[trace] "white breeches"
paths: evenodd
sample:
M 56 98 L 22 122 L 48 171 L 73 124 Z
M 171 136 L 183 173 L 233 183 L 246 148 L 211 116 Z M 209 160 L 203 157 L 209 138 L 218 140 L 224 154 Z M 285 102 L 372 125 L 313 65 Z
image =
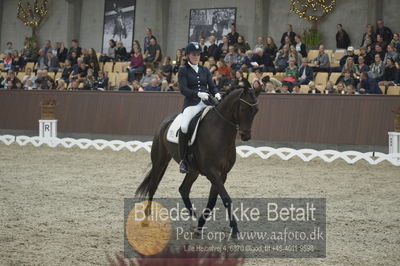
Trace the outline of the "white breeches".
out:
M 202 102 L 204 101 L 200 101 L 197 105 L 194 106 L 190 106 L 185 108 L 182 114 L 181 127 L 182 132 L 186 134 L 188 132 L 188 128 L 191 120 L 198 112 L 207 106 L 207 105 Z

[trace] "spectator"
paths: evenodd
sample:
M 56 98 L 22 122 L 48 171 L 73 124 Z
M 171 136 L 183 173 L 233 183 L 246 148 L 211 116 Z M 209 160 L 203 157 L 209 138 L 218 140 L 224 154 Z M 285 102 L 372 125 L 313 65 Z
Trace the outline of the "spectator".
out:
M 146 68 L 146 73 L 142 78 L 140 82 L 140 85 L 143 87 L 145 87 L 150 84 L 151 80 L 155 78 L 156 76 L 155 77 L 154 72 L 151 68 L 147 67 L 149 68 Z
M 57 85 L 56 90 L 63 91 L 67 90 L 67 87 L 65 81 L 63 79 L 59 79 L 57 82 Z
M 234 23 L 232 23 L 230 29 L 231 27 L 231 32 L 227 35 L 228 39 L 228 44 L 230 45 L 234 45 L 239 42 L 238 41 L 239 35 L 236 30 L 236 24 Z
M 216 57 L 218 50 L 218 46 L 215 44 L 216 40 L 215 36 L 210 36 L 208 39 L 210 44 L 207 50 L 207 58 L 213 57 L 214 58 Z
M 116 53 L 115 55 L 116 47 L 116 42 L 112 39 L 110 40 L 109 41 L 109 47 L 106 54 L 101 56 L 100 59 L 101 62 L 105 62 L 114 61 L 115 59 Z
M 251 85 L 252 89 L 255 91 L 262 91 L 263 89 L 263 85 L 261 81 L 262 80 L 256 79 L 255 79 Z
M 166 56 L 163 59 L 162 65 L 161 68 L 161 72 L 163 79 L 165 79 L 169 82 L 171 82 L 172 77 L 172 73 L 173 69 L 171 64 L 171 60 L 170 57 Z
M 337 92 L 335 88 L 334 87 L 334 83 L 332 81 L 328 81 L 325 88 L 325 94 L 336 94 Z
M 38 82 L 40 85 L 40 89 L 49 89 L 49 85 L 53 83 L 48 83 L 48 81 L 52 81 L 53 79 L 48 75 L 48 71 L 45 69 L 43 69 L 41 75 L 39 76 L 38 77 L 35 82 Z
M 43 48 L 45 54 L 47 55 L 50 50 L 51 53 L 53 49 L 51 45 L 51 41 L 50 40 L 46 40 L 45 43 L 44 47 Z
M 61 77 L 61 79 L 65 81 L 65 82 L 69 84 L 70 82 L 70 76 L 73 71 L 73 68 L 70 60 L 67 59 L 65 62 L 65 63 Z
M 7 54 L 4 60 L 3 71 L 13 70 L 12 69 L 13 57 L 11 52 Z
M 132 89 L 134 91 L 139 91 L 140 87 L 140 85 L 139 81 L 135 80 L 131 83 Z
M 72 52 L 71 55 L 70 54 L 67 58 L 71 63 L 73 65 L 77 64 L 77 58 L 78 60 L 77 54 L 76 52 Z
M 349 57 L 353 58 L 353 61 L 356 65 L 358 62 L 358 54 L 357 56 L 354 52 L 354 47 L 350 46 L 347 49 L 347 54 L 343 56 L 340 60 L 340 66 L 343 67 Z
M 3 81 L 3 85 L 5 89 L 17 89 L 17 83 L 21 83 L 21 82 L 16 76 L 14 71 L 10 70 L 8 70 L 7 76 L 5 80 Z
M 292 58 L 295 60 L 295 64 L 298 66 L 300 66 L 302 63 L 303 59 L 301 54 L 297 52 L 295 45 L 290 45 L 289 58 L 289 59 Z
M 59 64 L 58 57 L 54 55 L 52 51 L 48 51 L 47 56 L 45 59 L 45 64 L 47 65 L 49 73 L 50 72 L 58 72 L 59 66 Z
M 394 62 L 398 61 L 399 57 L 399 55 L 394 46 L 393 45 L 389 45 L 387 48 L 387 51 L 385 55 L 384 62 L 385 64 L 389 58 L 393 60 Z
M 300 36 L 298 35 L 296 35 L 295 38 L 295 47 L 297 52 L 300 53 L 303 58 L 307 58 L 307 52 L 305 44 L 303 44 Z
M 173 72 L 174 74 L 178 73 L 181 63 L 181 62 L 183 58 L 182 50 L 181 49 L 177 49 L 176 51 L 175 62 L 174 60 L 172 65 L 173 67 Z
M 280 50 L 286 44 L 291 44 L 295 43 L 295 39 L 296 33 L 293 32 L 293 28 L 291 24 L 287 24 L 286 27 L 286 32 L 284 32 L 281 38 L 281 46 Z M 290 43 L 287 43 L 287 41 L 286 37 L 290 37 L 289 38 Z
M 393 36 L 393 38 L 390 44 L 393 45 L 398 53 L 400 53 L 400 38 L 398 33 L 394 33 Z
M 280 46 L 279 50 L 280 48 L 280 50 L 284 47 L 282 46 L 288 45 L 289 46 L 293 44 L 290 40 L 290 37 L 288 36 L 286 36 L 284 40 L 284 44 Z
M 337 49 L 347 49 L 350 45 L 351 44 L 349 36 L 345 30 L 343 28 L 342 24 L 337 24 L 336 44 Z
M 161 83 L 161 86 L 160 91 L 164 92 L 169 91 L 171 90 L 169 86 L 169 84 L 167 80 L 163 80 Z
M 87 75 L 87 66 L 83 63 L 83 59 L 82 58 L 78 58 L 77 62 L 78 63 L 73 66 L 72 79 L 77 79 L 81 82 Z
M 115 51 L 115 60 L 119 62 L 122 62 L 127 60 L 127 51 L 125 47 L 124 47 L 122 42 L 117 42 L 117 45 Z
M 309 81 L 308 88 L 309 86 L 308 94 L 321 94 L 321 91 L 317 88 L 316 87 L 314 82 L 312 80 L 310 83 Z
M 6 54 L 10 53 L 12 54 L 14 50 L 13 48 L 13 44 L 10 40 L 8 43 L 7 41 L 6 48 L 4 51 L 4 54 L 8 55 Z
M 201 51 L 200 56 L 200 60 L 204 66 L 204 62 L 207 61 L 208 57 L 207 54 L 207 50 L 208 48 L 205 43 L 205 39 L 203 38 L 199 38 L 199 43 L 198 41 Z
M 150 28 L 146 28 L 145 30 L 145 34 L 143 48 L 143 53 L 147 53 L 148 51 L 148 49 L 150 45 L 150 41 L 153 37 L 155 40 L 155 38 L 152 34 L 152 30 Z
M 27 42 L 25 42 L 24 47 L 21 51 L 21 57 L 25 60 L 23 61 L 28 62 L 32 61 L 32 51 L 29 46 L 29 43 Z
M 387 89 L 390 85 L 391 86 L 395 85 L 396 82 L 398 78 L 397 79 L 398 72 L 396 67 L 395 62 L 392 58 L 388 58 L 386 63 L 386 67 L 384 73 L 382 77 L 382 81 L 379 82 L 379 86 L 385 86 Z
M 381 35 L 383 39 L 386 43 L 390 43 L 393 38 L 393 34 L 390 28 L 389 28 L 384 25 L 384 21 L 381 19 L 377 21 L 377 26 L 376 33 L 377 35 Z
M 343 83 L 344 83 L 345 86 L 351 85 L 356 86 L 357 82 L 353 75 L 350 71 L 351 70 L 345 70 L 342 74 L 338 79 L 336 83 L 336 84 Z
M 12 63 L 12 69 L 14 72 L 18 72 L 22 71 L 25 65 L 25 61 L 24 60 L 19 54 L 17 50 L 16 49 L 13 53 L 13 59 L 11 65 Z
M 282 72 L 286 69 L 288 65 L 289 55 L 289 47 L 290 46 L 286 45 L 277 53 L 275 60 L 275 68 L 277 72 Z
M 57 48 L 57 57 L 60 63 L 65 63 L 65 61 L 67 58 L 68 54 L 68 50 L 65 46 L 64 42 L 60 42 L 60 46 L 61 47 Z
M 47 67 L 47 62 L 46 55 L 44 51 L 44 49 L 40 49 L 39 52 L 39 56 L 37 64 L 38 69 L 43 69 Z
M 297 81 L 299 72 L 298 73 L 298 68 L 295 63 L 295 60 L 292 58 L 289 59 L 289 64 L 287 68 L 285 69 L 285 73 L 283 81 L 286 82 L 290 83 L 292 85 Z
M 372 64 L 373 60 L 371 57 L 373 55 L 367 53 L 367 49 L 365 47 L 361 47 L 360 50 L 358 61 L 360 64 L 359 60 L 360 62 L 360 57 L 363 57 L 365 64 L 368 65 Z
M 36 79 L 36 77 L 34 73 L 33 73 L 31 68 L 26 68 L 26 71 L 22 81 L 24 84 L 27 80 L 31 80 L 33 83 Z
M 33 42 L 32 45 L 31 50 L 32 54 L 31 59 L 29 62 L 37 62 L 37 61 L 39 57 L 39 50 L 40 50 L 38 46 L 37 42 Z
M 120 82 L 120 85 L 118 89 L 120 91 L 132 91 L 132 88 L 128 85 L 128 81 L 124 80 Z
M 320 45 L 319 47 L 319 51 L 318 56 L 313 59 L 312 61 L 315 62 L 316 66 L 316 68 L 314 68 L 318 71 L 329 71 L 330 67 L 330 62 L 328 54 L 325 53 L 324 45 Z
M 224 59 L 225 63 L 232 67 L 236 64 L 238 58 L 238 54 L 235 51 L 235 49 L 233 45 L 230 45 L 228 49 L 228 53 L 226 55 Z
M 381 81 L 382 78 L 384 74 L 385 66 L 380 55 L 376 53 L 375 58 L 375 62 L 370 66 L 370 70 L 368 73 L 369 77 L 376 80 L 377 82 Z
M 241 34 L 238 38 L 237 42 L 234 46 L 236 52 L 240 49 L 244 50 L 245 51 L 249 50 L 251 49 L 249 45 L 245 39 Z
M 265 54 L 262 48 L 258 48 L 256 51 L 256 54 L 253 56 L 252 61 L 252 67 L 253 71 L 259 70 L 262 72 L 276 72 L 274 64 L 270 57 Z
M 364 56 L 359 55 L 358 62 L 356 75 L 359 77 L 360 77 L 361 73 L 366 72 L 368 72 L 370 69 L 368 65 L 366 64 Z
M 96 80 L 95 76 L 94 75 L 94 70 L 89 68 L 87 71 L 87 75 L 83 82 L 84 86 L 83 87 L 84 90 L 93 90 L 95 86 Z
M 276 59 L 275 58 L 277 54 L 278 50 L 273 38 L 271 37 L 267 37 L 266 42 L 265 48 L 264 52 L 272 59 Z
M 345 91 L 345 87 L 344 83 L 341 82 L 337 84 L 336 89 L 337 93 L 339 94 L 343 94 L 347 93 Z
M 97 79 L 95 83 L 94 88 L 101 91 L 107 90 L 109 85 L 109 79 L 107 73 L 100 71 L 99 73 L 99 77 Z
M 222 58 L 223 60 L 228 52 L 229 46 L 229 40 L 228 36 L 224 35 L 222 39 L 222 43 L 219 44 L 215 59 L 218 60 Z
M 380 89 L 376 80 L 372 78 L 371 79 L 367 73 L 362 73 L 360 78 L 359 91 L 360 93 L 365 94 L 382 94 L 381 90 Z
M 358 94 L 359 94 L 359 93 L 355 91 L 355 86 L 351 84 L 349 84 L 346 86 L 345 93 L 345 94 L 349 95 Z
M 144 86 L 144 91 L 159 91 L 161 90 L 159 80 L 156 78 L 152 78 L 151 83 L 146 86 Z
M 260 35 L 257 39 L 257 41 L 255 47 L 253 49 L 254 53 L 256 49 L 259 48 L 265 49 L 265 41 L 263 37 L 261 36 Z
M 383 49 L 382 50 L 386 51 L 387 49 L 388 42 L 384 41 L 383 37 L 379 34 L 377 36 L 377 40 L 375 44 L 376 45 L 381 45 L 379 46 Z
M 354 78 L 358 70 L 354 61 L 353 57 L 348 57 L 345 64 L 344 65 L 342 69 L 342 76 L 345 71 L 349 71 Z
M 79 81 L 77 80 L 73 80 L 71 83 L 70 91 L 71 90 L 79 90 Z
M 313 73 L 313 69 L 308 65 L 308 61 L 305 59 L 303 59 L 302 65 L 299 69 L 298 76 L 299 76 L 298 81 L 300 84 L 301 85 L 307 85 L 311 81 L 314 79 Z
M 79 46 L 79 42 L 76 40 L 72 40 L 71 44 L 71 48 L 69 50 L 69 54 L 70 56 L 72 52 L 75 52 L 78 58 L 81 56 L 82 52 L 82 48 L 80 47 Z
M 134 53 L 131 58 L 131 62 L 127 70 L 129 74 L 129 78 L 128 79 L 130 82 L 136 79 L 136 74 L 141 73 L 143 73 L 144 69 L 144 64 L 143 57 L 141 53 L 140 47 L 136 46 L 134 46 L 133 51 L 134 49 Z
M 395 83 L 398 85 L 400 84 L 400 64 L 399 62 L 395 62 L 396 67 L 397 71 L 397 78 Z
M 238 87 L 240 82 L 243 82 L 243 87 L 248 88 L 251 86 L 249 82 L 245 77 L 244 79 L 243 71 L 239 70 L 238 70 L 236 71 L 235 72 L 235 78 L 233 80 L 233 85 L 234 87 Z
M 371 24 L 367 24 L 366 28 L 366 32 L 363 35 L 361 45 L 360 45 L 361 47 L 366 45 L 366 39 L 369 38 L 372 40 L 372 43 L 376 42 L 376 33 L 375 33 L 372 25 Z
M 142 51 L 141 45 L 140 44 L 138 40 L 134 40 L 132 43 L 132 47 L 130 52 L 129 55 L 131 58 L 134 53 L 134 49 L 135 47 L 139 48 L 140 51 Z
M 245 63 L 246 57 L 246 53 L 245 55 L 244 50 L 240 49 L 238 49 L 238 56 L 236 64 L 234 66 L 234 70 L 240 70 Z M 245 68 L 245 67 L 243 68 L 244 70 Z M 250 49 L 249 51 L 251 51 Z
M 28 79 L 29 80 L 27 80 L 23 83 L 24 85 L 23 84 L 23 89 L 28 90 L 33 90 L 33 83 L 34 83 L 33 81 Z
M 382 59 L 384 59 L 386 55 L 386 53 L 378 43 L 377 45 L 376 43 L 375 48 L 373 52 L 371 52 L 371 58 L 374 59 L 375 59 L 375 55 L 378 54 L 379 54 Z
M 275 91 L 282 87 L 282 82 L 275 78 L 271 77 L 267 75 L 262 78 L 262 82 L 263 82 L 266 93 L 268 91 Z M 270 89 L 267 89 L 268 88 Z
M 144 61 L 146 62 L 155 64 L 160 62 L 162 58 L 161 48 L 154 37 L 150 39 L 150 44 L 145 54 L 145 56 Z
M 47 89 L 50 90 L 54 90 L 56 89 L 56 85 L 54 80 L 52 79 L 48 79 L 47 82 Z
M 223 59 L 220 59 L 217 64 L 218 68 L 218 73 L 223 75 L 223 79 L 230 79 L 231 77 L 232 68 L 228 65 L 227 65 Z

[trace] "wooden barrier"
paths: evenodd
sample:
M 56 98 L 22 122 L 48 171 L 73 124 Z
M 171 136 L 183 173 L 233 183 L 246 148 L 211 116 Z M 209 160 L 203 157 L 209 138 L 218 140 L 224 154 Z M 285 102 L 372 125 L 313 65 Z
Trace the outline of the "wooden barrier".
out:
M 294 95 L 264 94 L 259 97 L 260 101 L 259 112 L 254 120 L 252 137 L 256 140 L 344 144 L 387 145 L 388 141 L 387 131 L 393 131 L 393 122 L 394 116 L 390 110 L 394 107 L 400 105 L 400 96 L 346 95 Z M 40 101 L 50 98 L 57 100 L 56 118 L 58 119 L 58 132 L 113 134 L 132 135 L 153 135 L 163 118 L 172 113 L 180 111 L 183 101 L 183 97 L 180 93 L 170 92 L 160 93 L 156 92 L 140 93 L 127 92 L 53 91 L 0 91 L 0 129 L 38 130 L 38 121 L 40 117 Z

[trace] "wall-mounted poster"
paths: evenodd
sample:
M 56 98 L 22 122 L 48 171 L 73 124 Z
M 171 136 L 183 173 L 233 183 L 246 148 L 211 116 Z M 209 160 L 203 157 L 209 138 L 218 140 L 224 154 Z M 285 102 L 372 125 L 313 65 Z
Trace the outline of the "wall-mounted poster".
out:
M 103 36 L 103 47 L 102 49 L 103 53 L 107 52 L 109 45 L 109 40 L 112 39 L 116 41 L 116 42 L 121 41 L 129 53 L 131 51 L 133 39 L 135 23 L 135 18 L 136 0 L 106 0 L 105 3 L 104 21 Z
M 230 26 L 232 23 L 236 23 L 236 8 L 212 8 L 208 9 L 190 9 L 189 34 L 189 42 L 198 41 L 200 37 L 205 38 L 206 42 L 208 41 L 208 37 L 214 35 L 217 39 L 217 41 L 221 41 L 223 36 L 230 32 Z

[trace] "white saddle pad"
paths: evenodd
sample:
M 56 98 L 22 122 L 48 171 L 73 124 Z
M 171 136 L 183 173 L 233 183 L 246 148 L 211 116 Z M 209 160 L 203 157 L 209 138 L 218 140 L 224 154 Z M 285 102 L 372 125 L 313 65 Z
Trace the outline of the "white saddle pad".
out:
M 167 140 L 170 142 L 178 144 L 179 142 L 179 132 L 181 123 L 182 115 L 183 114 L 179 114 L 174 120 L 169 127 L 167 133 Z M 199 123 L 213 107 L 211 106 L 207 106 L 202 112 L 202 114 L 196 125 L 194 132 L 188 145 L 191 146 L 194 142 L 196 138 Z

